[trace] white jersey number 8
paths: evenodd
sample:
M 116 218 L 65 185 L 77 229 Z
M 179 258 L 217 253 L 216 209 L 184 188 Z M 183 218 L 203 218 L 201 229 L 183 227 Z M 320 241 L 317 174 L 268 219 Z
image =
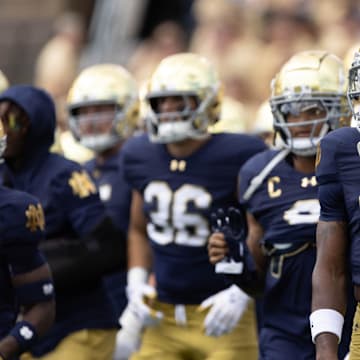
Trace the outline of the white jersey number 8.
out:
M 312 224 L 318 222 L 319 217 L 320 213 L 320 205 L 318 199 L 311 199 L 307 200 L 302 200 L 296 201 L 292 207 L 288 210 L 284 212 L 284 217 L 283 215 L 284 220 L 288 222 L 289 225 L 308 224 Z

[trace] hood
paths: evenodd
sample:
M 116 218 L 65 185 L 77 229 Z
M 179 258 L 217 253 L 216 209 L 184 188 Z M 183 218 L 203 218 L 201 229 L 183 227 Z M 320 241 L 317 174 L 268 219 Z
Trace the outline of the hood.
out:
M 54 103 L 50 95 L 45 91 L 30 85 L 16 85 L 10 87 L 0 94 L 0 102 L 3 101 L 8 100 L 21 107 L 28 117 L 31 124 L 26 140 L 25 149 L 31 149 L 32 153 L 37 152 L 48 151 L 54 140 L 54 135 L 56 124 L 56 116 Z

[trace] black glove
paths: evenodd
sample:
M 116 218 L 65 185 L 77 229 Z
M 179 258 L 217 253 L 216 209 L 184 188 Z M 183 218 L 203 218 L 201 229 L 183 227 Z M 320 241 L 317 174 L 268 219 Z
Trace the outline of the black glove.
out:
M 218 273 L 222 273 L 236 276 L 236 283 L 248 282 L 254 280 L 257 272 L 255 262 L 246 244 L 247 230 L 247 225 L 245 216 L 238 208 L 231 207 L 226 210 L 220 209 L 211 214 L 211 219 L 212 231 L 220 232 L 224 234 L 229 250 L 228 258 L 223 261 L 216 264 L 215 271 Z
M 229 250 L 229 257 L 237 262 L 242 262 L 244 257 L 244 250 L 246 238 L 247 230 L 246 221 L 241 211 L 233 207 L 230 207 L 225 211 L 221 208 L 211 214 L 211 224 L 213 232 L 220 232 L 224 234 Z

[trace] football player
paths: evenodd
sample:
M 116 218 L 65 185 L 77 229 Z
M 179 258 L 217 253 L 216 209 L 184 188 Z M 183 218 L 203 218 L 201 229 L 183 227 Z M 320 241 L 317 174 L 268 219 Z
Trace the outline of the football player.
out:
M 311 310 L 311 278 L 316 256 L 315 233 L 320 210 L 317 181 L 315 175 L 315 158 L 317 145 L 322 137 L 330 131 L 349 122 L 349 110 L 346 99 L 346 76 L 342 62 L 335 55 L 322 51 L 305 51 L 296 54 L 285 63 L 273 80 L 270 104 L 274 120 L 274 129 L 278 133 L 279 149 L 272 149 L 256 155 L 243 166 L 239 175 L 239 200 L 246 210 L 248 228 L 247 245 L 256 262 L 258 272 L 265 280 L 263 292 L 263 326 L 260 333 L 260 359 L 315 359 L 315 348 L 312 342 L 308 320 Z M 216 263 L 228 253 L 229 249 L 223 233 L 217 232 L 212 235 L 209 241 L 209 256 L 212 263 Z M 342 352 L 342 356 L 347 352 L 346 343 Z
M 236 186 L 238 170 L 250 156 L 265 149 L 265 144 L 258 138 L 240 134 L 208 134 L 208 127 L 219 119 L 222 97 L 222 87 L 214 68 L 207 59 L 192 53 L 181 53 L 164 58 L 160 63 L 150 79 L 147 94 L 149 109 L 147 120 L 148 134 L 131 138 L 123 147 L 125 175 L 133 189 L 128 237 L 128 281 L 127 292 L 129 300 L 128 309 L 142 319 L 144 325 L 153 325 L 145 328 L 140 351 L 133 355 L 132 359 L 156 358 L 161 359 L 231 359 L 238 358 L 257 359 L 257 337 L 253 303 L 245 293 L 236 286 L 227 283 L 222 275 L 216 274 L 207 257 L 207 240 L 210 233 L 210 215 L 216 208 L 236 205 Z M 146 284 L 150 269 L 155 273 L 156 288 Z
M 55 317 L 54 287 L 50 270 L 43 255 L 38 248 L 38 244 L 45 236 L 45 222 L 42 208 L 38 200 L 27 193 L 10 189 L 0 186 L 0 204 L 1 214 L 0 227 L 1 231 L 0 242 L 0 342 L 0 360 L 13 358 L 30 348 L 51 326 Z M 6 137 L 2 123 L 0 120 L 0 158 L 6 148 Z M 0 87 L 7 86 L 7 81 L 3 81 L 3 74 L 0 72 Z
M 83 167 L 76 163 L 56 154 L 50 153 L 49 149 L 53 141 L 56 121 L 54 103 L 45 91 L 29 85 L 17 85 L 9 88 L 0 95 L 0 113 L 7 136 L 7 146 L 4 152 L 4 162 L 2 166 L 2 178 L 6 186 L 25 191 L 37 196 L 43 206 L 46 219 L 46 239 L 39 245 L 46 255 L 53 273 L 57 297 L 56 320 L 51 330 L 31 348 L 32 355 L 23 355 L 24 359 L 32 358 L 51 359 L 109 359 L 112 355 L 116 332 L 116 324 L 108 297 L 102 285 L 103 274 L 114 269 L 121 262 L 125 268 L 125 249 L 122 248 L 121 235 L 112 225 L 101 201 L 96 187 Z M 33 216 L 39 216 L 39 209 Z
M 318 250 L 313 277 L 313 288 L 312 313 L 310 318 L 313 338 L 316 343 L 317 359 L 336 359 L 338 344 L 344 334 L 343 325 L 347 302 L 346 280 L 348 268 L 351 272 L 356 302 L 360 302 L 359 242 L 360 210 L 359 205 L 360 185 L 360 174 L 358 165 L 360 153 L 360 115 L 359 111 L 360 81 L 360 52 L 356 52 L 349 72 L 348 100 L 352 110 L 356 126 L 338 129 L 322 139 L 318 150 L 316 174 L 319 184 L 319 198 L 321 207 L 320 220 L 317 229 L 317 246 Z M 350 359 L 360 359 L 359 333 L 360 309 L 358 304 L 354 319 L 350 351 Z
M 106 206 L 115 226 L 123 233 L 127 234 L 131 196 L 131 190 L 124 177 L 124 169 L 122 165 L 122 153 L 121 149 L 125 140 L 132 135 L 138 123 L 139 113 L 139 105 L 137 84 L 130 73 L 120 65 L 110 64 L 98 64 L 84 69 L 75 80 L 70 90 L 67 102 L 70 115 L 69 124 L 75 138 L 84 146 L 92 150 L 96 155 L 94 159 L 85 164 L 99 190 L 100 197 Z M 126 271 L 118 271 L 115 273 L 107 276 L 104 280 L 112 301 L 115 311 L 115 319 L 119 319 L 127 303 L 125 291 L 126 285 Z M 128 337 L 123 330 L 117 338 L 117 355 L 126 358 L 137 347 L 140 334 L 132 328 L 134 336 Z

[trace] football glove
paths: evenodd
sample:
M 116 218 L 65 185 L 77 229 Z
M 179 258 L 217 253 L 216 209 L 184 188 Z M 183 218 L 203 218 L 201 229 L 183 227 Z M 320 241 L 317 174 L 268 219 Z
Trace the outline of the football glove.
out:
M 244 251 L 243 246 L 246 240 L 246 236 L 247 230 L 246 222 L 241 212 L 237 208 L 230 207 L 225 211 L 221 208 L 211 214 L 211 224 L 213 232 L 222 232 L 224 235 L 229 248 L 229 254 L 232 259 L 236 261 L 242 261 Z
M 163 313 L 155 310 L 151 308 L 151 303 L 157 296 L 155 288 L 153 286 L 146 284 L 138 284 L 136 288 L 132 286 L 127 286 L 128 304 L 129 312 L 130 310 L 143 326 L 153 326 L 159 324 L 163 317 Z
M 215 294 L 206 299 L 200 304 L 199 311 L 203 311 L 209 308 L 209 312 L 206 316 L 203 324 L 206 335 L 217 337 L 228 333 L 232 331 L 240 320 L 247 308 L 250 300 L 250 297 L 236 285 L 231 285 L 230 287 Z
M 113 357 L 113 360 L 127 360 L 134 352 L 138 350 L 141 344 L 141 336 L 143 329 L 143 324 L 142 322 L 131 309 L 127 306 L 121 316 L 119 320 L 120 326 L 121 324 L 121 329 L 117 332 L 115 344 L 115 349 Z
M 231 207 L 225 211 L 221 208 L 211 214 L 211 224 L 213 232 L 219 232 L 223 233 L 229 250 L 229 256 L 215 265 L 215 270 L 217 273 L 232 274 L 242 274 L 244 270 L 244 258 L 246 235 L 246 223 L 242 214 L 238 209 Z

